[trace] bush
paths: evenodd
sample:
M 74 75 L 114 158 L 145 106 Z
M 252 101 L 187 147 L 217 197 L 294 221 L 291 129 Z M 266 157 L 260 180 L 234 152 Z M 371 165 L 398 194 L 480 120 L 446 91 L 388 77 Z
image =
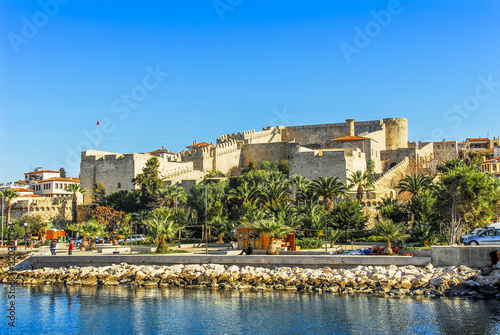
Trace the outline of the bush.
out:
M 387 241 L 383 238 L 385 237 L 375 235 L 371 235 L 371 236 L 360 238 L 353 238 L 353 241 L 356 242 L 383 242 Z
M 300 246 L 302 250 L 303 249 L 315 249 L 322 248 L 323 246 L 324 241 L 323 240 L 319 240 L 315 238 L 304 238 L 296 240 L 296 245 Z

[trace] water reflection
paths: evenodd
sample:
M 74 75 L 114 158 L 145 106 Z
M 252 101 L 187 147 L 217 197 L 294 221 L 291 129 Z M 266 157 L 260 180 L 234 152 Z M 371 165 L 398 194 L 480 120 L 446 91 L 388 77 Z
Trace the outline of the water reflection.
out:
M 112 287 L 85 287 L 33 286 L 17 288 L 16 304 L 17 308 L 16 333 L 46 334 L 50 333 L 73 334 L 154 334 L 158 333 L 205 334 L 259 333 L 274 334 L 371 334 L 375 332 L 387 334 L 500 334 L 500 303 L 496 301 L 479 301 L 455 299 L 435 299 L 402 297 L 389 299 L 366 296 L 306 294 L 283 292 L 249 292 L 213 290 Z M 2 286 L 3 301 L 6 301 L 6 286 Z

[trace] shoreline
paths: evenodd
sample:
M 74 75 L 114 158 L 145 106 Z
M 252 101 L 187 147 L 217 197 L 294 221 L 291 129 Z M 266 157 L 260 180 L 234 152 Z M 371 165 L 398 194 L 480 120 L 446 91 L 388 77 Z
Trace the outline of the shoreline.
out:
M 268 291 L 283 290 L 287 291 L 350 294 L 364 294 L 378 296 L 425 296 L 429 297 L 454 296 L 477 299 L 486 299 L 495 298 L 500 300 L 500 270 L 487 267 L 480 269 L 473 269 L 466 266 L 455 266 L 435 268 L 431 263 L 421 269 L 412 265 L 399 267 L 394 265 L 386 266 L 359 266 L 352 269 L 333 269 L 326 267 L 315 269 L 300 267 L 280 267 L 270 268 L 216 264 L 188 265 L 134 265 L 123 263 L 107 266 L 95 267 L 89 266 L 81 267 L 77 266 L 15 271 L 9 271 L 6 267 L 0 271 L 0 282 L 4 284 L 25 285 L 103 286 L 159 287 L 228 289 L 239 290 Z

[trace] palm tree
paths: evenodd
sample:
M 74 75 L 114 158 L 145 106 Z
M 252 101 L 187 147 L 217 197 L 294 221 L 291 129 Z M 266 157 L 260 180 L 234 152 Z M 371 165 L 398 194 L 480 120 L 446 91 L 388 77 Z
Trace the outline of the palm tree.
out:
M 357 186 L 357 192 L 356 197 L 358 200 L 358 202 L 361 202 L 363 198 L 363 192 L 365 188 L 368 188 L 373 187 L 374 183 L 372 176 L 368 171 L 363 172 L 359 170 L 357 171 L 352 173 L 352 176 L 348 179 L 350 183 L 351 183 L 349 187 L 351 188 Z
M 421 175 L 413 175 L 411 176 L 407 176 L 401 180 L 395 188 L 399 190 L 398 194 L 409 193 L 411 197 L 418 195 L 419 193 L 428 188 L 433 184 L 429 177 Z
M 265 207 L 274 206 L 280 206 L 288 202 L 289 199 L 288 194 L 288 190 L 283 186 L 277 183 L 272 183 L 261 187 L 259 196 L 257 202 Z
M 323 198 L 323 202 L 326 208 L 330 210 L 331 208 L 331 204 L 335 196 L 345 195 L 347 189 L 344 184 L 339 181 L 337 177 L 318 177 L 320 178 L 313 181 L 311 187 L 319 196 Z
M 6 221 L 7 223 L 10 222 L 10 217 L 12 201 L 20 196 L 19 194 L 11 189 L 8 189 L 3 191 L 3 195 L 7 205 L 7 212 Z
M 298 192 L 301 190 L 305 190 L 310 184 L 310 180 L 305 177 L 301 175 L 292 175 L 289 182 L 292 188 L 292 191 L 294 195 L 294 201 L 298 201 Z
M 255 222 L 251 225 L 252 229 L 256 229 L 257 234 L 261 234 L 269 237 L 270 239 L 266 252 L 266 254 L 277 254 L 274 243 L 276 238 L 281 238 L 286 236 L 291 233 L 291 229 L 287 227 L 281 225 L 280 223 L 273 220 L 264 219 Z
M 258 190 L 256 186 L 251 186 L 248 182 L 244 180 L 234 189 L 229 190 L 227 200 L 235 204 L 239 207 L 246 204 L 250 204 L 254 202 L 258 194 Z
M 66 190 L 72 194 L 72 213 L 73 223 L 77 223 L 77 193 L 85 194 L 86 192 L 85 188 L 81 187 L 81 184 L 75 184 L 69 184 Z
M 142 229 L 143 233 L 146 233 L 145 224 L 146 221 L 150 219 L 151 214 L 152 213 L 146 210 L 141 210 L 141 211 L 133 213 L 132 216 L 132 221 L 138 224 L 142 224 L 143 225 Z
M 393 253 L 392 249 L 391 240 L 400 240 L 406 238 L 405 229 L 402 224 L 397 224 L 389 220 L 381 220 L 375 224 L 376 229 L 378 230 L 379 234 L 385 238 L 387 242 L 386 243 L 385 254 L 391 254 Z
M 146 221 L 146 225 L 148 226 L 149 230 L 149 237 L 155 240 L 157 246 L 156 253 L 166 253 L 169 251 L 168 240 L 171 240 L 175 235 L 179 228 L 180 229 L 174 221 L 174 217 L 171 212 L 164 211 L 160 212 L 154 213 L 150 219 Z
M 169 185 L 160 190 L 160 197 L 164 198 L 168 204 L 172 204 L 174 208 L 175 211 L 177 211 L 177 207 L 178 203 L 185 203 L 187 200 L 187 195 L 184 189 L 184 188 L 174 185 Z
M 91 238 L 90 247 L 92 250 L 96 249 L 96 236 L 103 237 L 107 234 L 105 226 L 101 224 L 96 220 L 93 219 L 88 221 L 77 224 L 72 224 L 68 226 L 68 229 L 74 231 L 78 232 L 83 238 L 82 245 L 86 244 L 86 238 Z

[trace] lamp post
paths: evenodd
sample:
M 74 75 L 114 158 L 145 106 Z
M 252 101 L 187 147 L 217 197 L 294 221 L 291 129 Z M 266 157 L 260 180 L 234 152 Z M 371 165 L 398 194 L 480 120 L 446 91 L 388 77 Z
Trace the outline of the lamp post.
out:
M 203 183 L 204 182 L 199 183 L 204 186 L 205 196 L 205 200 L 204 198 L 205 204 L 205 225 L 204 229 L 206 246 L 206 255 L 208 255 L 208 232 L 207 227 L 208 229 L 207 219 L 207 215 L 208 211 L 207 204 L 208 203 L 207 198 L 207 182 Z
M 27 229 L 28 223 L 25 222 L 24 224 L 25 230 L 25 251 L 27 248 Z
M 206 255 L 208 255 L 208 227 L 207 218 L 208 214 L 207 195 L 208 191 L 206 182 L 204 185 L 205 187 L 205 230 L 206 248 Z
M 327 225 L 327 218 L 325 215 L 325 252 L 328 252 L 328 248 L 327 243 L 328 245 L 328 241 L 327 236 L 328 238 L 327 232 L 328 234 Z
M 3 237 L 4 219 L 4 208 L 3 210 L 4 204 L 4 196 L 3 192 L 0 191 L 0 195 L 2 196 L 1 211 L 1 221 L 2 219 L 1 226 L 1 246 L 3 246 L 4 242 Z

